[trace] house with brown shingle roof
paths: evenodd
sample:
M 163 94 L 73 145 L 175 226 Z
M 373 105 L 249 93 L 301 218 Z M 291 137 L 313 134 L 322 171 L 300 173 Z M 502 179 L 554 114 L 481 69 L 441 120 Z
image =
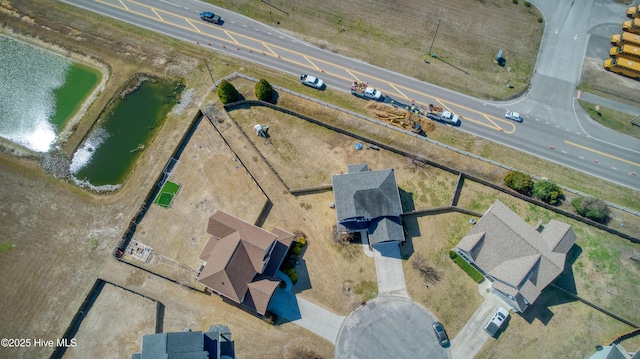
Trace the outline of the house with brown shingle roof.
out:
M 250 308 L 261 315 L 265 314 L 272 297 L 280 283 L 280 279 L 274 277 L 294 239 L 292 234 L 275 227 L 271 233 L 222 211 L 218 210 L 209 219 L 207 231 L 211 236 L 199 257 L 205 263 L 198 277 L 198 281 L 215 293 Z
M 486 278 L 492 282 L 490 290 L 502 299 L 517 312 L 522 312 L 537 299 L 544 288 L 563 272 L 567 253 L 576 241 L 576 236 L 571 226 L 555 220 L 550 221 L 541 232 L 532 227 L 497 199 L 493 204 L 456 247 L 455 251 L 483 274 Z

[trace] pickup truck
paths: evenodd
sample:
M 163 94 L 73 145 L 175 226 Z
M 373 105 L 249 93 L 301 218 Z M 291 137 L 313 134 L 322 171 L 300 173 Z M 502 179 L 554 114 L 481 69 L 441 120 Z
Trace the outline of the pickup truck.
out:
M 434 104 L 429 104 L 429 107 L 425 115 L 430 119 L 436 121 L 443 122 L 450 125 L 455 126 L 459 126 L 461 121 L 460 122 L 459 116 L 449 111 L 443 109 L 442 107 L 433 105 Z
M 357 81 L 352 84 L 350 91 L 353 95 L 361 98 L 369 100 L 380 101 L 384 101 L 384 97 L 382 94 L 382 92 L 372 87 L 369 87 L 366 83 Z
M 496 335 L 506 320 L 509 316 L 509 312 L 503 307 L 499 307 L 490 321 L 486 324 L 484 329 L 487 333 L 493 337 Z
M 221 20 L 220 16 L 215 14 L 211 12 L 207 12 L 203 11 L 204 12 L 200 12 L 200 18 L 204 21 L 210 22 L 215 24 L 219 24 L 221 21 Z
M 300 77 L 301 84 L 318 89 L 322 89 L 324 85 L 324 81 L 316 77 L 304 74 L 303 73 Z

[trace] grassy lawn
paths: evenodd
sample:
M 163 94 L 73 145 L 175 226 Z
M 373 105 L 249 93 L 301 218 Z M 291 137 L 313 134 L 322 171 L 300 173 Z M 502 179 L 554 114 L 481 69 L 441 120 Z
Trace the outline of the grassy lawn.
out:
M 640 126 L 631 124 L 631 121 L 636 117 L 631 115 L 605 107 L 601 106 L 598 111 L 595 108 L 595 104 L 590 103 L 580 100 L 578 100 L 582 108 L 596 121 L 606 127 L 633 137 L 640 139 Z M 639 123 L 637 119 L 635 123 Z
M 510 0 L 490 0 L 480 1 L 452 0 L 444 2 L 436 0 L 417 1 L 401 0 L 392 2 L 377 0 L 367 2 L 330 0 L 320 3 L 303 0 L 260 1 L 249 0 L 206 0 L 211 3 L 249 16 L 286 33 L 291 33 L 321 48 L 348 56 L 422 80 L 482 98 L 497 99 L 507 99 L 516 96 L 527 89 L 531 77 L 544 25 L 538 22 L 540 14 L 534 7 L 526 7 L 521 1 L 517 6 Z M 503 50 L 503 57 L 507 59 L 506 67 L 497 66 L 493 61 L 499 50 Z M 437 59 L 428 58 L 429 64 L 425 63 L 424 58 L 429 51 L 437 54 Z M 504 86 L 508 82 L 515 87 L 511 89 Z

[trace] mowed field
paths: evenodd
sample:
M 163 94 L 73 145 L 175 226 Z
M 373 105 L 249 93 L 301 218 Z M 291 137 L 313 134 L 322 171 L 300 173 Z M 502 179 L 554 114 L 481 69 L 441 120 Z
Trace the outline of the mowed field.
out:
M 523 3 L 515 4 L 510 0 L 485 0 L 481 1 L 455 0 L 442 1 L 434 0 L 417 1 L 413 0 L 386 1 L 382 0 L 362 0 L 350 1 L 330 0 L 319 2 L 300 0 L 275 0 L 265 1 L 243 0 L 205 0 L 211 3 L 243 14 L 290 33 L 320 47 L 422 80 L 482 98 L 493 99 L 506 99 L 518 95 L 528 87 L 536 59 L 544 24 L 538 22 L 539 13 L 534 7 L 526 7 Z M 505 68 L 499 66 L 493 62 L 499 50 L 503 50 L 503 56 L 507 61 Z M 429 64 L 425 64 L 425 56 L 430 50 L 437 55 L 437 59 L 428 57 Z M 505 86 L 507 82 L 515 88 L 510 89 Z

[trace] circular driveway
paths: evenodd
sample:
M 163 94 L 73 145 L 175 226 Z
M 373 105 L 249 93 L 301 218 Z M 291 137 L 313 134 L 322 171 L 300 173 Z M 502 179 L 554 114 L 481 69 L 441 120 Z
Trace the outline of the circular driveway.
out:
M 417 358 L 444 359 L 450 357 L 449 350 L 440 346 L 430 325 L 437 319 L 424 308 L 408 298 L 388 296 L 382 296 L 368 302 L 351 313 L 344 321 L 337 337 L 335 355 L 337 359 L 345 359 L 360 358 L 365 359 L 386 358 Z

